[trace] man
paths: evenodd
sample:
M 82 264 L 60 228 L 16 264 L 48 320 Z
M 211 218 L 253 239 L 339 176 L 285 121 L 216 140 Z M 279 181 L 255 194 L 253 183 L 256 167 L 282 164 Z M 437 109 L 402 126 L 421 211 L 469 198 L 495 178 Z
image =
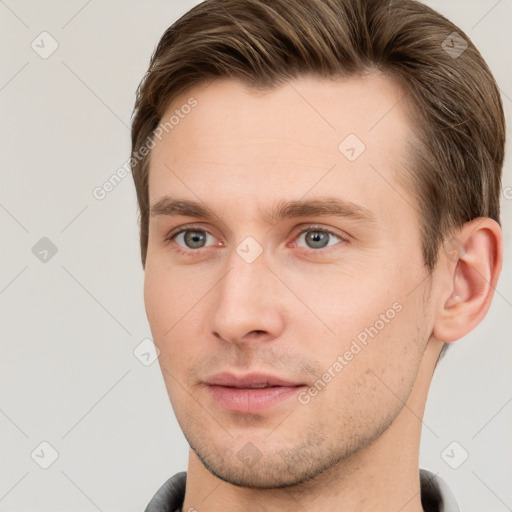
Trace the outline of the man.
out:
M 423 413 L 434 368 L 446 346 L 476 328 L 488 311 L 502 266 L 502 238 L 499 220 L 499 197 L 504 148 L 504 117 L 498 89 L 482 57 L 462 31 L 430 8 L 410 0 L 206 0 L 184 15 L 162 37 L 138 91 L 132 130 L 132 167 L 139 202 L 142 262 L 145 269 L 145 306 L 167 391 L 178 421 L 191 448 L 187 473 L 176 474 L 159 489 L 145 511 L 356 511 L 459 511 L 446 482 L 419 467 L 419 447 Z

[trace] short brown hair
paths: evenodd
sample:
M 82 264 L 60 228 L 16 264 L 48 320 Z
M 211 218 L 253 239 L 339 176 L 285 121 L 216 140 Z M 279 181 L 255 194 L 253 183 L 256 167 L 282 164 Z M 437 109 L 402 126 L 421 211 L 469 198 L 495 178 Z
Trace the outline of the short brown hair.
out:
M 430 271 L 435 268 L 440 248 L 452 229 L 478 217 L 490 217 L 499 223 L 501 179 L 505 141 L 505 122 L 499 90 L 485 61 L 469 39 L 459 28 L 434 10 L 414 0 L 205 0 L 189 11 L 166 30 L 152 56 L 148 70 L 137 90 L 132 129 L 132 171 L 138 199 L 142 265 L 145 269 L 148 238 L 149 212 L 148 179 L 150 153 L 142 157 L 140 151 L 152 137 L 166 109 L 174 98 L 193 86 L 217 78 L 235 78 L 254 89 L 269 90 L 301 76 L 310 75 L 327 78 L 348 77 L 377 70 L 397 80 L 413 107 L 414 117 L 411 121 L 418 143 L 412 153 L 408 179 L 418 200 L 424 264 Z

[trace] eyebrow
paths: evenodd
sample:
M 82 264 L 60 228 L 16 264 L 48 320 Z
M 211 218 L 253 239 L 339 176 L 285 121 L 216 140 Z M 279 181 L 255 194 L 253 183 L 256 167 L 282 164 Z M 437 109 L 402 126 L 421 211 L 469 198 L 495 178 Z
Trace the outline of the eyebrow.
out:
M 372 211 L 358 204 L 335 197 L 318 198 L 320 199 L 280 201 L 274 206 L 267 218 L 275 222 L 285 219 L 315 216 L 332 216 L 352 219 L 357 221 L 371 224 L 376 222 L 376 216 Z M 165 196 L 157 201 L 150 209 L 150 217 L 163 216 L 184 216 L 200 218 L 207 220 L 213 220 L 219 217 L 209 208 L 199 202 Z

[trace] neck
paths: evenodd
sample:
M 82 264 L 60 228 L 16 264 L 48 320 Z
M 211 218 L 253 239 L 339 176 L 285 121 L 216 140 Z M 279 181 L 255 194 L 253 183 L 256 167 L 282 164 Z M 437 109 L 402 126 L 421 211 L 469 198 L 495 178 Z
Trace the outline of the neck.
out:
M 183 511 L 194 510 L 206 510 L 210 512 L 267 511 L 295 512 L 299 510 L 320 510 L 342 512 L 373 512 L 377 510 L 394 510 L 402 512 L 422 512 L 419 470 L 419 449 L 423 414 L 432 374 L 442 343 L 432 339 L 428 344 L 415 383 L 406 403 L 393 423 L 371 444 L 351 457 L 340 462 L 309 481 L 296 486 L 277 489 L 254 489 L 236 486 L 221 480 L 208 471 L 192 449 L 189 455 L 186 490 Z

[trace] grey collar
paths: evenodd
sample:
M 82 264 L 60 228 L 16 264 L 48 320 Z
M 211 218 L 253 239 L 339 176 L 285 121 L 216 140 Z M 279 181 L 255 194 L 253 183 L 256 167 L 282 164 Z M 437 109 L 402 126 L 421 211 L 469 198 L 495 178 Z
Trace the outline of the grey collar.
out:
M 433 473 L 424 469 L 420 469 L 421 499 L 424 512 L 461 512 L 453 494 L 445 481 Z M 160 487 L 147 506 L 144 512 L 182 512 L 181 508 L 184 500 L 187 472 L 179 472 L 169 479 Z

